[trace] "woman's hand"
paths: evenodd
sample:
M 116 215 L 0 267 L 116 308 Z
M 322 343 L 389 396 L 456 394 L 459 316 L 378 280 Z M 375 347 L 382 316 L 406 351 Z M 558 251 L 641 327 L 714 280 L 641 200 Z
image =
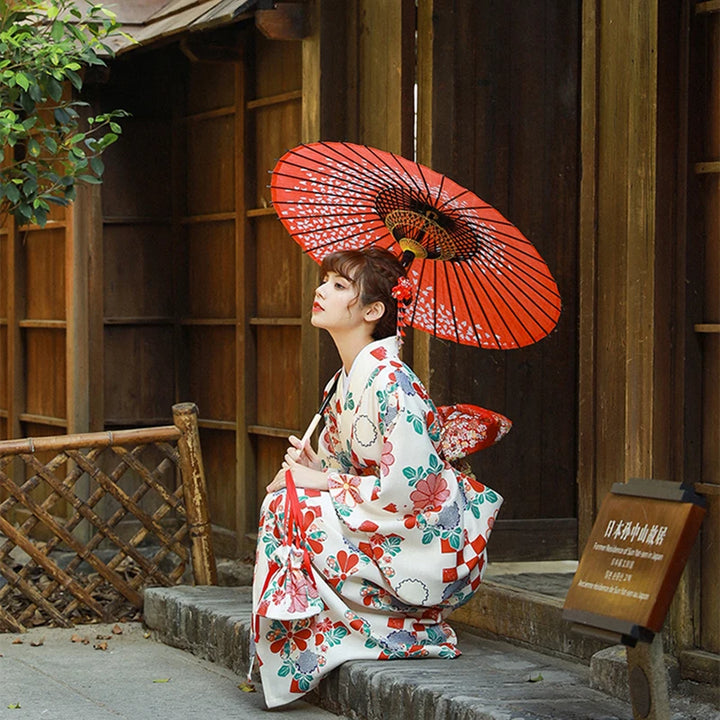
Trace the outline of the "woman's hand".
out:
M 304 466 L 294 461 L 282 464 L 283 466 L 265 490 L 269 493 L 275 492 L 286 487 L 285 474 L 287 469 L 291 470 L 296 487 L 300 487 L 308 489 L 328 490 L 328 477 L 325 471 Z
M 291 445 L 286 452 L 284 459 L 284 466 L 288 465 L 292 462 L 310 468 L 317 470 L 321 469 L 321 463 L 317 455 L 308 441 L 302 446 L 302 440 L 291 434 L 289 441 Z

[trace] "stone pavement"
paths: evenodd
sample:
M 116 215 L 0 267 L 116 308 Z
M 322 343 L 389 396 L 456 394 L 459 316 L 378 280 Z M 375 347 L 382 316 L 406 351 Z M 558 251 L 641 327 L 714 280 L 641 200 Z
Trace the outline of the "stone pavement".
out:
M 242 693 L 237 687 L 240 678 L 229 669 L 156 641 L 139 623 L 121 623 L 122 634 L 112 634 L 113 625 L 85 625 L 72 629 L 36 628 L 22 635 L 0 634 L 0 718 L 11 720 L 198 720 L 208 718 L 215 720 L 269 720 L 260 693 Z M 295 704 L 286 715 L 289 720 L 337 720 L 336 716 L 303 702 Z M 87 644 L 71 641 L 74 635 L 88 640 Z M 107 650 L 95 649 L 102 642 L 107 643 Z
M 590 687 L 588 666 L 504 643 L 460 632 L 459 645 L 464 654 L 456 660 L 419 660 L 378 662 L 358 661 L 348 662 L 333 672 L 308 699 L 322 707 L 349 718 L 361 720 L 605 720 L 630 720 L 633 712 L 628 704 Z M 243 676 L 246 672 L 250 613 L 250 589 L 241 587 L 181 587 L 146 590 L 144 615 L 146 623 L 162 641 L 213 661 Z M 680 696 L 673 698 L 673 720 L 720 720 L 720 712 Z

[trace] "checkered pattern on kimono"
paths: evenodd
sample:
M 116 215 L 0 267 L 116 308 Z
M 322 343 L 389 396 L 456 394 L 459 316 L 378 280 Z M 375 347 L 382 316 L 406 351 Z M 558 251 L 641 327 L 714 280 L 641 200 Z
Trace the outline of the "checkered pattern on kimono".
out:
M 447 540 L 442 540 L 442 549 L 444 553 L 453 553 L 455 557 L 455 561 L 451 567 L 443 568 L 443 582 L 455 582 L 459 577 L 469 575 L 476 566 L 480 571 L 485 561 L 485 556 L 483 552 L 486 546 L 486 539 L 479 535 L 462 549 L 458 551 L 451 547 Z M 481 581 L 481 573 L 477 573 L 476 577 L 471 582 L 471 587 L 473 591 L 478 587 Z

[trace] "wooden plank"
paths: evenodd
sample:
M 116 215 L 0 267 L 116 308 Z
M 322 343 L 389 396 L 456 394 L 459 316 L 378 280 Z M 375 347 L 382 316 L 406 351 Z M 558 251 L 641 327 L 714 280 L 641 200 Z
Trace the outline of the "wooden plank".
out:
M 185 336 L 188 349 L 187 356 L 189 370 L 187 391 L 200 408 L 204 418 L 237 422 L 235 395 L 233 384 L 237 382 L 238 364 L 242 365 L 236 355 L 236 334 L 235 327 L 216 326 L 190 326 L 185 328 Z
M 232 221 L 225 221 L 220 224 L 196 224 L 187 228 L 186 310 L 184 319 L 212 318 L 221 321 L 236 322 L 236 287 L 235 267 L 237 251 L 236 242 L 236 224 L 242 222 L 242 215 L 234 211 Z
M 250 325 L 261 326 L 300 326 L 304 321 L 300 318 L 296 318 L 290 317 L 286 318 L 278 317 L 267 317 L 269 318 L 252 317 L 249 321 Z
M 127 317 L 106 317 L 102 319 L 103 325 L 108 326 L 157 326 L 174 325 L 174 317 L 158 317 L 136 316 L 129 316 Z
M 256 98 L 269 97 L 302 89 L 302 69 L 300 59 L 301 43 L 271 41 L 259 33 L 255 32 L 253 36 L 255 47 L 254 67 L 252 69 L 254 90 L 254 94 Z
M 183 327 L 187 326 L 208 327 L 213 327 L 217 326 L 226 327 L 233 327 L 237 325 L 237 320 L 234 318 L 193 318 L 189 319 L 182 319 L 178 321 L 178 324 Z
M 238 427 L 235 421 L 226 421 L 200 418 L 198 421 L 200 427 L 208 429 L 225 430 L 234 430 Z
M 303 424 L 300 415 L 300 392 L 298 380 L 301 376 L 300 371 L 300 330 L 294 327 L 266 327 L 262 326 L 257 328 L 257 412 L 255 424 L 276 427 L 296 427 Z
M 301 277 L 302 252 L 297 244 L 291 240 L 281 223 L 272 218 L 254 220 L 255 235 L 258 249 L 255 268 L 257 288 L 263 288 L 256 298 L 254 317 L 263 318 L 298 318 L 308 313 L 309 307 L 301 307 L 302 292 Z
M 697 493 L 708 495 L 720 495 L 720 483 L 702 482 L 698 482 L 693 484 Z
M 65 276 L 66 224 L 61 228 L 55 227 L 51 229 L 37 230 L 28 233 L 25 242 L 26 266 L 27 278 L 25 316 L 23 319 L 66 319 L 66 280 Z
M 172 263 L 173 233 L 169 226 L 144 225 L 106 226 L 103 234 L 102 265 L 103 295 L 102 312 L 106 318 L 136 318 L 141 322 L 157 318 L 172 318 L 174 314 Z M 167 177 L 162 184 L 170 184 Z
M 109 326 L 105 328 L 104 345 L 104 394 L 105 404 L 104 413 L 107 418 L 128 418 L 131 424 L 141 423 L 145 419 L 166 417 L 174 401 L 174 384 L 172 380 L 174 369 L 174 362 L 171 351 L 174 334 L 173 327 L 133 327 Z M 170 382 L 148 382 L 150 378 L 170 378 Z M 127 358 L 132 358 L 132 363 L 128 363 Z
M 301 436 L 303 431 L 298 428 L 281 428 L 258 425 L 249 425 L 247 429 L 249 433 L 260 436 L 269 437 L 288 438 L 290 434 L 295 434 L 297 436 Z
M 270 207 L 271 203 L 268 174 L 274 167 L 279 157 L 288 149 L 297 145 L 300 141 L 301 113 L 302 106 L 300 99 L 277 106 L 259 107 L 254 113 L 254 123 L 257 128 L 254 145 L 254 162 L 255 176 L 253 180 L 254 194 L 249 197 L 248 202 L 258 208 Z
M 705 0 L 696 2 L 695 6 L 695 10 L 696 14 L 702 14 L 720 12 L 720 0 Z
M 65 333 L 52 329 L 30 329 L 24 331 L 25 359 L 25 371 L 27 375 L 25 386 L 26 391 L 25 408 L 27 412 L 58 417 L 67 417 L 67 399 L 66 395 L 67 379 L 66 340 Z
M 300 99 L 302 98 L 302 90 L 297 89 L 267 97 L 258 98 L 247 102 L 246 105 L 247 110 L 253 110 L 258 108 L 281 104 Z
M 235 119 L 230 116 L 223 116 L 188 125 L 187 163 L 188 196 L 187 203 L 188 216 L 204 215 L 216 213 L 235 212 L 235 156 L 226 152 L 226 148 L 233 146 Z
M 48 415 L 35 413 L 20 413 L 19 420 L 24 423 L 33 423 L 58 427 L 67 428 L 68 422 L 67 418 L 63 417 L 56 417 Z
M 680 653 L 679 659 L 681 676 L 686 679 L 705 684 L 712 688 L 720 687 L 720 654 L 707 652 L 700 650 L 685 650 Z
M 52 329 L 65 330 L 68 324 L 66 320 L 36 320 L 31 319 L 27 320 L 23 320 L 19 321 L 18 326 L 24 329 L 28 328 L 43 329 Z
M 698 333 L 706 333 L 715 334 L 720 333 L 720 324 L 716 323 L 704 323 L 700 324 L 696 324 L 694 327 L 694 331 Z
M 236 215 L 235 211 L 226 211 L 228 212 L 206 213 L 198 214 L 184 217 L 180 219 L 181 224 L 206 223 L 232 221 L 236 220 Z
M 151 225 L 165 225 L 173 221 L 171 216 L 166 217 L 160 216 L 115 216 L 105 215 L 103 218 L 103 225 L 142 225 L 146 224 Z
M 265 207 L 252 209 L 246 211 L 246 217 L 250 218 L 254 217 L 273 216 L 277 214 L 275 209 L 272 207 Z
M 183 119 L 184 122 L 192 122 L 201 121 L 214 118 L 234 115 L 236 111 L 235 105 L 232 105 L 227 107 L 222 107 L 186 115 Z
M 702 162 L 694 164 L 693 168 L 697 174 L 713 174 L 720 173 L 720 161 L 714 161 L 710 162 Z

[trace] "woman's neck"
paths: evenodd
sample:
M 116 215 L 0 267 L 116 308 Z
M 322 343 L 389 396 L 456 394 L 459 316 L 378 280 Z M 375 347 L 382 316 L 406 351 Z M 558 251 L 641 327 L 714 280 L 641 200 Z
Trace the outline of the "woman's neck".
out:
M 362 349 L 375 340 L 370 333 L 349 333 L 351 334 L 339 336 L 336 334 L 331 334 L 339 354 L 345 372 L 349 373 L 355 359 Z

